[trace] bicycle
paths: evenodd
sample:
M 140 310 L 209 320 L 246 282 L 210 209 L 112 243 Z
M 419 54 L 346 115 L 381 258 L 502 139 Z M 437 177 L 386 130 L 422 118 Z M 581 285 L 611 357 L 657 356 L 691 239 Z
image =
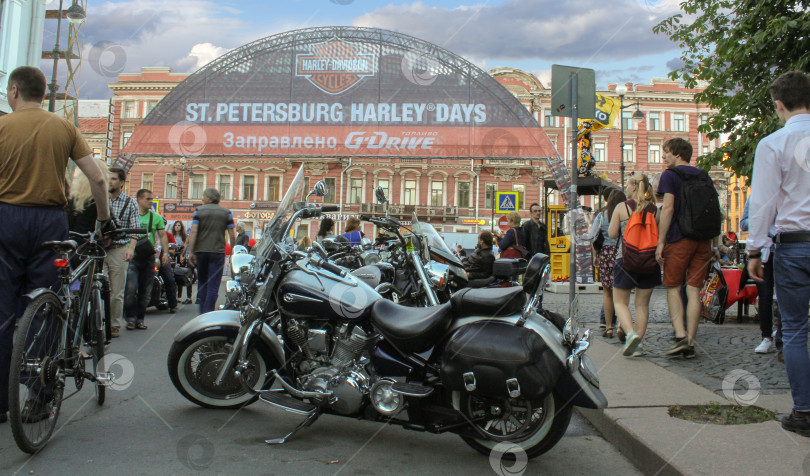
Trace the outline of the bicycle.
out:
M 59 282 L 56 291 L 50 288 L 39 288 L 26 296 L 31 299 L 17 325 L 12 351 L 9 385 L 9 419 L 15 441 L 21 450 L 33 454 L 41 450 L 53 434 L 62 402 L 79 392 L 86 379 L 94 383 L 98 405 L 103 405 L 106 397 L 106 388 L 114 382 L 115 375 L 99 367 L 111 335 L 109 316 L 109 280 L 103 273 L 103 264 L 106 254 L 101 241 L 96 239 L 94 232 L 86 234 L 70 232 L 70 240 L 45 242 L 41 245 L 51 249 L 61 255 L 52 262 L 59 270 Z M 119 229 L 107 234 L 105 238 L 147 233 L 145 229 Z M 77 391 L 64 397 L 66 383 L 72 377 Z M 72 272 L 70 265 L 71 257 L 80 260 Z M 88 372 L 85 365 L 88 360 L 92 361 L 92 371 Z M 86 240 L 79 246 L 75 239 Z

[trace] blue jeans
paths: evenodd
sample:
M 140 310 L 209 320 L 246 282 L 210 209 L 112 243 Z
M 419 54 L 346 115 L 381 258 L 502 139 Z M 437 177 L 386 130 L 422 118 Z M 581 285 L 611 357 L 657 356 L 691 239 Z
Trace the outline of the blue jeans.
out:
M 807 348 L 808 332 L 808 306 L 810 302 L 810 242 L 776 244 L 774 260 L 774 275 L 782 322 L 783 346 L 786 369 L 794 403 L 794 409 L 798 411 L 810 411 L 810 355 Z
M 178 302 L 177 289 L 174 272 L 170 261 L 170 263 L 159 268 L 159 275 L 163 278 L 167 299 L 167 304 L 170 309 L 176 309 Z
M 200 300 L 200 313 L 202 314 L 213 311 L 215 308 L 224 267 L 225 257 L 225 253 L 201 252 L 196 252 L 198 283 L 198 297 Z
M 8 384 L 13 338 L 17 319 L 25 309 L 23 295 L 36 289 L 53 285 L 58 280 L 58 272 L 52 261 L 60 255 L 39 246 L 46 241 L 67 239 L 68 225 L 64 207 L 25 207 L 12 205 L 0 202 L 0 221 L 3 225 L 0 229 L 0 413 L 5 413 L 8 409 Z
M 129 262 L 125 292 L 124 313 L 127 324 L 143 323 L 146 310 L 150 300 L 155 275 L 154 254 L 146 260 L 134 258 Z

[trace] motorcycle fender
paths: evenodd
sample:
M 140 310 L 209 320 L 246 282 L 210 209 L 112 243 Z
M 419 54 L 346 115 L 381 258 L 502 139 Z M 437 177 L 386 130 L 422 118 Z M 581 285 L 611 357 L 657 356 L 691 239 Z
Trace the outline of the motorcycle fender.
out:
M 241 327 L 239 311 L 229 310 L 216 310 L 201 315 L 188 322 L 179 329 L 174 338 L 175 342 L 181 343 L 196 339 L 201 336 L 212 333 L 236 337 Z M 268 325 L 264 324 L 259 335 L 261 340 L 272 353 L 278 364 L 285 362 L 283 347 L 281 339 Z
M 579 368 L 569 368 L 567 361 L 569 353 L 563 344 L 563 337 L 561 331 L 550 322 L 538 314 L 533 312 L 523 327 L 531 329 L 541 336 L 557 358 L 563 365 L 565 370 L 556 384 L 555 389 L 559 396 L 572 405 L 585 408 L 596 409 L 602 409 L 607 407 L 608 401 L 599 388 L 587 380 Z M 448 335 L 462 326 L 481 320 L 508 322 L 514 324 L 520 319 L 521 315 L 517 314 L 512 316 L 496 317 L 490 317 L 478 316 L 462 318 L 454 322 L 449 330 Z M 593 365 L 587 355 L 582 355 L 583 366 L 592 368 Z

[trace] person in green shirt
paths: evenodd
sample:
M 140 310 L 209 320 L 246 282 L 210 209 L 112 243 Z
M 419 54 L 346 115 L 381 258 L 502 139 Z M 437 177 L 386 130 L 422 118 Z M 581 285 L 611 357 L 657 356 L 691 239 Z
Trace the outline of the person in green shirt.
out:
M 130 330 L 139 329 L 148 329 L 144 322 L 145 312 L 150 299 L 155 271 L 155 243 L 159 237 L 163 250 L 168 250 L 168 242 L 163 218 L 152 210 L 153 193 L 147 189 L 139 189 L 136 198 L 138 205 L 140 227 L 147 229 L 147 235 L 153 250 L 150 254 L 136 251 L 130 261 L 127 273 L 127 281 L 125 293 L 125 318 L 127 322 L 126 328 Z M 169 261 L 168 254 L 164 253 L 161 259 L 161 265 L 165 266 Z

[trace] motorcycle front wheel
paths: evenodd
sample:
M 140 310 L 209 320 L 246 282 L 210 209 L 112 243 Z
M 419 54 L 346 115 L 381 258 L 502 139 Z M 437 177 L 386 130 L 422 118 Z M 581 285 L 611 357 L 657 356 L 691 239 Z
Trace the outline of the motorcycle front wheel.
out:
M 478 430 L 489 438 L 474 438 L 461 436 L 466 443 L 480 453 L 489 456 L 498 444 L 507 443 L 518 446 L 529 459 L 542 455 L 556 445 L 565 433 L 569 424 L 573 408 L 566 404 L 551 391 L 541 402 L 532 402 L 520 399 L 501 399 L 497 401 L 459 392 L 453 392 L 453 406 L 464 413 L 471 421 L 483 421 L 477 424 Z M 492 411 L 497 408 L 497 412 Z
M 168 368 L 171 380 L 177 390 L 190 401 L 205 408 L 236 409 L 253 403 L 258 397 L 245 389 L 237 378 L 230 371 L 221 385 L 215 385 L 214 382 L 228 354 L 229 337 L 208 335 L 197 340 L 184 343 L 173 343 L 168 358 Z M 268 377 L 268 364 L 257 349 L 253 347 L 248 354 L 249 365 L 245 375 L 247 383 L 254 389 L 266 389 L 272 384 L 272 378 Z

